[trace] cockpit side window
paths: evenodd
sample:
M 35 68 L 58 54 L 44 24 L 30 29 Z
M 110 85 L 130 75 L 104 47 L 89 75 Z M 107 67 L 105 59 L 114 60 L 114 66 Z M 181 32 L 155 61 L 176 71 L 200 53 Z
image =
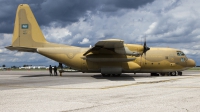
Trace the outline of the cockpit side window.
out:
M 185 58 L 181 58 L 181 62 L 185 62 L 187 60 Z
M 181 51 L 177 51 L 177 56 L 185 56 L 185 54 Z

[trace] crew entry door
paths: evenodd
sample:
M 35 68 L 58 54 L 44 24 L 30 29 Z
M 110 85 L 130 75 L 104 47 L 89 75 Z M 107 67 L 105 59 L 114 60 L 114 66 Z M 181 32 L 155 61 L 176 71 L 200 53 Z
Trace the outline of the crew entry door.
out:
M 87 60 L 83 59 L 81 61 L 81 70 L 84 71 L 82 72 L 87 71 L 87 66 L 86 61 Z

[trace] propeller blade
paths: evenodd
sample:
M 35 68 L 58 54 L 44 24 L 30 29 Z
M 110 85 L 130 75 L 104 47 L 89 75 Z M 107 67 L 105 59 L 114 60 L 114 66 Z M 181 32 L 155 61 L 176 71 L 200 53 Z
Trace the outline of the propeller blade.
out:
M 148 47 L 147 48 L 146 41 L 146 37 L 144 43 L 143 48 L 143 52 L 146 56 L 146 52 L 151 49 Z

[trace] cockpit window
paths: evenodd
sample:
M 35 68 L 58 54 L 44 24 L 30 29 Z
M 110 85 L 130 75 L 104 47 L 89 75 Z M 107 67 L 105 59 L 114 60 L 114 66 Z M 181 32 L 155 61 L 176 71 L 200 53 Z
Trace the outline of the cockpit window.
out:
M 185 62 L 186 61 L 185 58 L 181 58 L 181 62 Z
M 181 51 L 177 51 L 177 56 L 185 56 L 185 54 Z

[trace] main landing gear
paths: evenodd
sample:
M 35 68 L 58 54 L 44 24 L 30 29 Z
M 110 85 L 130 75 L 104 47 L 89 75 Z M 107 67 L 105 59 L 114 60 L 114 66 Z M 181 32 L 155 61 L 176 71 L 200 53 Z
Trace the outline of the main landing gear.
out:
M 161 74 L 157 73 L 151 73 L 151 76 L 159 76 Z
M 102 74 L 103 77 L 110 77 L 112 75 L 114 77 L 118 77 L 122 75 L 120 74 Z
M 182 76 L 182 72 L 178 71 L 172 71 L 174 72 L 164 73 L 151 73 L 151 76 Z

